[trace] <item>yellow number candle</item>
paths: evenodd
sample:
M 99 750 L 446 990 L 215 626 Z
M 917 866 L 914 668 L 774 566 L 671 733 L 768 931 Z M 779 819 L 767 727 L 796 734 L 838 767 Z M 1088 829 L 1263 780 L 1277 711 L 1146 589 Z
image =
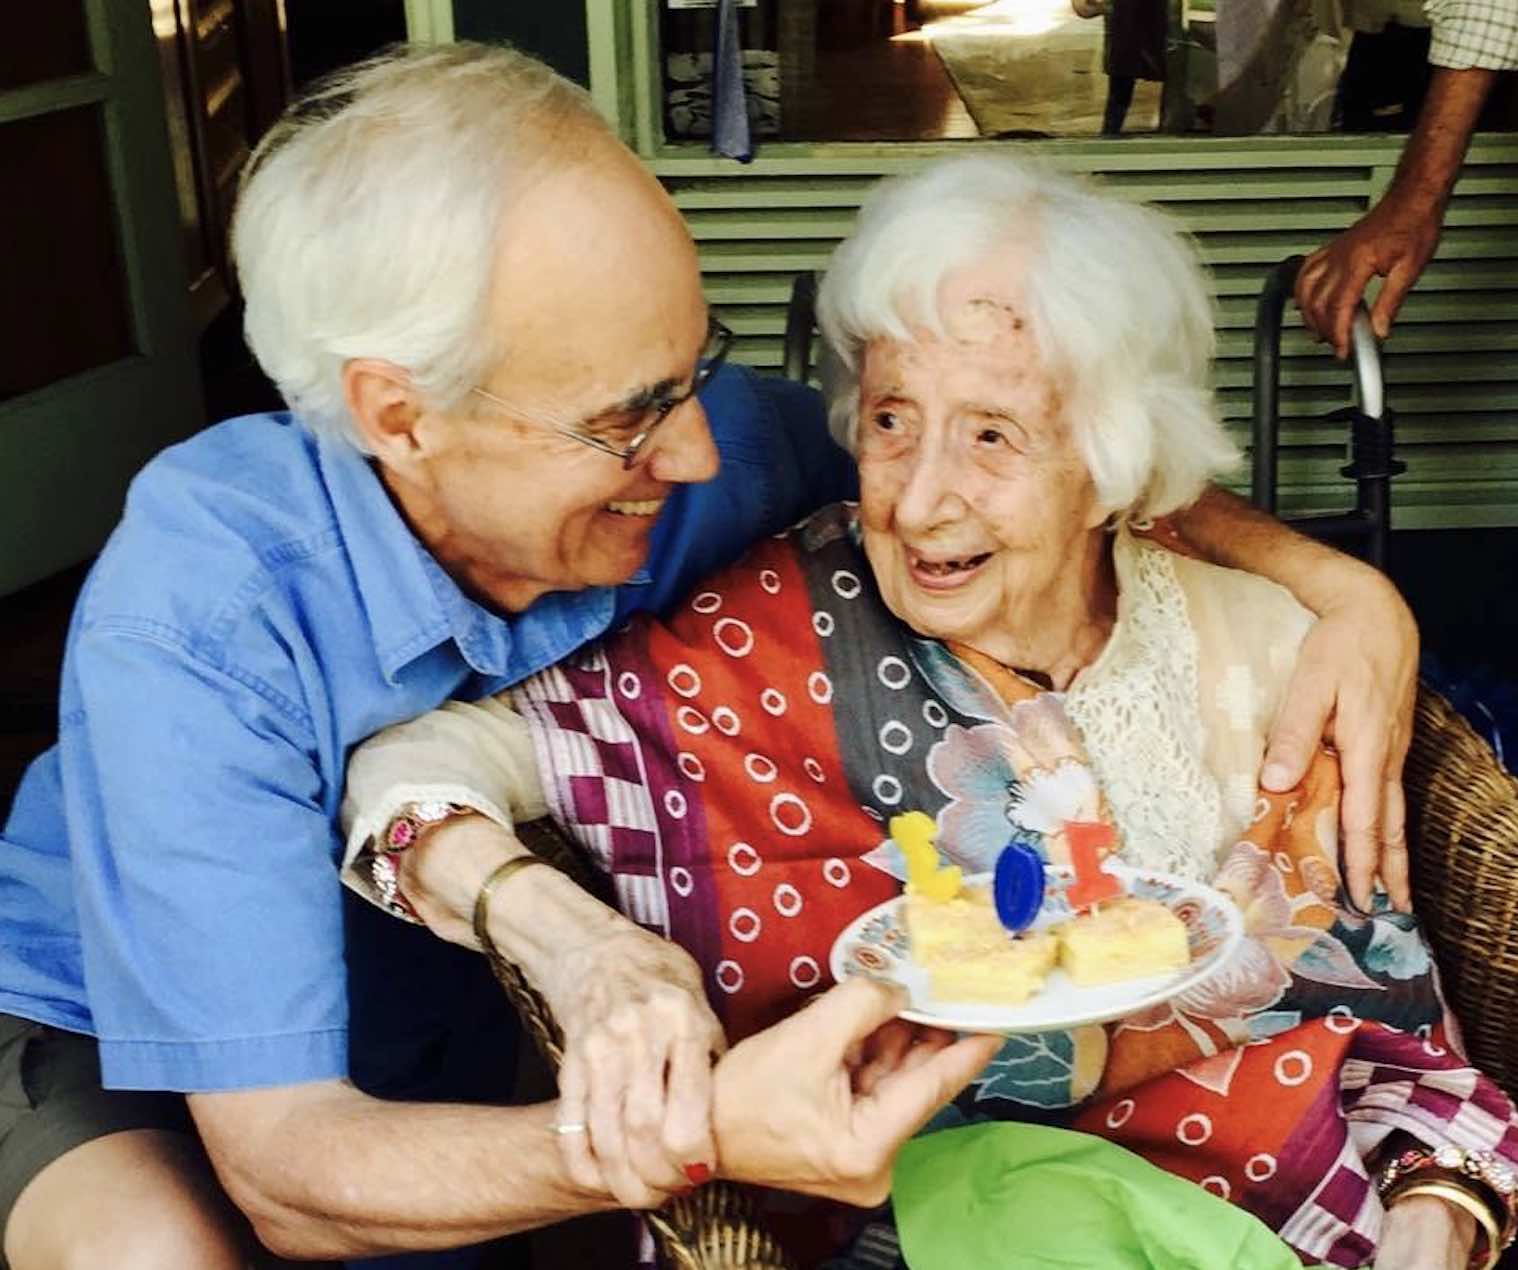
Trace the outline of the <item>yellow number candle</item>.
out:
M 908 871 L 907 891 L 931 900 L 947 901 L 959 894 L 961 887 L 961 870 L 958 865 L 942 866 L 939 854 L 934 845 L 937 829 L 933 818 L 919 810 L 893 816 L 888 825 L 891 836 L 903 853 Z

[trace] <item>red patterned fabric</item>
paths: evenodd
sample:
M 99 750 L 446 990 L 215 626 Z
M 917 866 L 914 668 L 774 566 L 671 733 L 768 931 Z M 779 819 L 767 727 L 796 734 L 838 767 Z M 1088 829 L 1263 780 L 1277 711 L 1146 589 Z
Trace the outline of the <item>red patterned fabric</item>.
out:
M 921 809 L 938 821 L 940 848 L 969 871 L 984 869 L 1010 837 L 1054 847 L 1018 824 L 1018 805 L 1041 789 L 1083 787 L 1065 778 L 1088 761 L 1058 698 L 971 654 L 917 638 L 884 610 L 843 508 L 758 546 L 661 621 L 643 618 L 601 646 L 522 685 L 515 702 L 531 722 L 550 808 L 611 875 L 624 911 L 690 950 L 705 973 L 709 996 L 734 1041 L 787 1014 L 830 981 L 826 966 L 833 939 L 855 917 L 900 890 L 883 822 L 897 811 Z M 1334 859 L 1338 769 L 1325 753 L 1297 791 L 1259 797 L 1255 821 L 1212 879 L 1245 913 L 1246 938 L 1237 955 L 1208 982 L 1139 1017 L 1037 1037 L 1015 1037 L 944 1120 L 1035 1117 L 1104 1135 L 1254 1211 L 1305 1258 L 1356 1267 L 1371 1257 L 1382 1217 L 1365 1161 L 1388 1133 L 1402 1129 L 1427 1144 L 1496 1150 L 1518 1162 L 1518 1121 L 1506 1096 L 1462 1059 L 1426 947 L 1410 918 L 1388 913 L 1365 918 L 1345 908 Z M 1105 816 L 1099 790 L 1079 818 Z

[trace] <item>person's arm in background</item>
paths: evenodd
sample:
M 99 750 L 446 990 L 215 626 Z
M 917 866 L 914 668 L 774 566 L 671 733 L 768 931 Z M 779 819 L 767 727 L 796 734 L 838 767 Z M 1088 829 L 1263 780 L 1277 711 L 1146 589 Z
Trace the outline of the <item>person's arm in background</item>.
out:
M 1270 733 L 1260 780 L 1265 789 L 1285 792 L 1301 781 L 1321 740 L 1326 737 L 1338 748 L 1344 781 L 1341 815 L 1347 883 L 1351 898 L 1363 910 L 1370 905 L 1374 879 L 1379 874 L 1398 907 L 1411 906 L 1401 771 L 1410 744 L 1420 639 L 1411 613 L 1392 582 L 1378 570 L 1295 532 L 1226 491 L 1211 487 L 1196 504 L 1170 518 L 1177 531 L 1204 559 L 1271 579 L 1287 589 L 1319 618 L 1305 640 L 1284 702 Z
M 1438 68 L 1393 180 L 1381 200 L 1354 225 L 1306 259 L 1294 289 L 1304 322 L 1319 338 L 1330 343 L 1339 358 L 1347 357 L 1353 314 L 1372 276 L 1386 279 L 1370 311 L 1376 336 L 1385 339 L 1405 298 L 1422 273 L 1438 243 L 1447 204 L 1484 103 L 1497 74 L 1493 70 Z
M 1306 324 L 1318 337 L 1331 343 L 1338 358 L 1347 356 L 1352 315 L 1373 275 L 1386 279 L 1370 313 L 1377 337 L 1385 339 L 1409 290 L 1415 285 L 1438 243 L 1449 198 L 1485 102 L 1499 71 L 1518 69 L 1518 3 L 1513 0 L 1428 0 L 1425 8 L 1432 27 L 1429 61 L 1434 68 L 1431 85 L 1393 180 L 1382 199 L 1351 228 L 1308 258 L 1297 280 L 1296 298 Z

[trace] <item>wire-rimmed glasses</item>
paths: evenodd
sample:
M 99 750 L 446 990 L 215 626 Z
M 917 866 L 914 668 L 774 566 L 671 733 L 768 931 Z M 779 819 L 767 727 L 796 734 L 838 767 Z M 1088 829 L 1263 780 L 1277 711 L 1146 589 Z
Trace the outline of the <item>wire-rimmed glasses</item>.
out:
M 726 359 L 733 339 L 733 332 L 714 318 L 709 321 L 707 337 L 688 388 L 682 391 L 649 393 L 571 424 L 536 411 L 525 410 L 481 388 L 470 391 L 511 415 L 543 426 L 621 460 L 625 469 L 631 469 L 651 436 L 672 412 L 696 395 Z M 623 436 L 630 438 L 621 445 L 611 439 Z

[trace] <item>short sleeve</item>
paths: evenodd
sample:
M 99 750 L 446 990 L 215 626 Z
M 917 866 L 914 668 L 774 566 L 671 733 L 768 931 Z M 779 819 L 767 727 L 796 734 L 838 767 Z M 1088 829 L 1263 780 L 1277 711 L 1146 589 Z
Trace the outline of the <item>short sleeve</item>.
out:
M 713 481 L 676 488 L 653 534 L 646 584 L 620 589 L 616 615 L 618 620 L 638 611 L 663 612 L 705 576 L 734 562 L 758 537 L 780 532 L 820 508 L 857 495 L 857 477 L 851 457 L 829 436 L 821 395 L 806 385 L 762 375 L 746 367 L 727 365 L 703 389 L 701 400 L 721 457 L 721 469 Z
M 174 633 L 143 622 L 86 630 L 72 652 L 81 708 L 65 721 L 60 740 L 66 782 L 74 786 L 69 828 L 86 981 L 107 1087 L 203 1091 L 289 1084 L 342 1077 L 347 1071 L 347 1008 L 337 831 L 325 807 L 316 740 L 300 703 L 247 672 L 213 664 L 191 652 Z
M 851 457 L 837 443 L 829 431 L 823 399 L 815 389 L 787 379 L 756 376 L 756 389 L 776 445 L 772 501 L 767 532 L 777 532 L 824 506 L 857 497 L 857 472 Z
M 1518 5 L 1511 0 L 1428 0 L 1426 12 L 1432 26 L 1432 38 L 1428 58 L 1434 66 L 1457 70 L 1467 69 L 1508 70 L 1518 68 Z

